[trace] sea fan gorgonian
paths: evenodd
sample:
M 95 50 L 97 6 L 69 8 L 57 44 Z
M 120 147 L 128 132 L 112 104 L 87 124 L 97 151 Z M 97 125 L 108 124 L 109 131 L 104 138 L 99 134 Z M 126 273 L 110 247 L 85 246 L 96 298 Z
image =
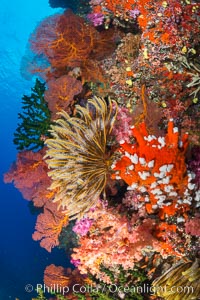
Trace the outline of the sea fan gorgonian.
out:
M 97 201 L 100 195 L 105 189 L 107 178 L 112 162 L 112 156 L 107 149 L 108 136 L 110 135 L 117 113 L 117 106 L 115 102 L 108 99 L 108 101 L 95 97 L 89 100 L 86 107 L 76 106 L 76 112 L 79 117 L 71 117 L 64 111 L 60 112 L 61 118 L 55 121 L 55 125 L 51 125 L 51 130 L 52 138 L 46 140 L 46 144 L 48 148 L 46 155 L 48 165 L 51 170 L 49 174 L 53 181 L 50 189 L 56 189 L 57 191 L 54 201 L 59 202 L 59 206 L 63 208 L 69 216 L 70 219 L 81 218 Z

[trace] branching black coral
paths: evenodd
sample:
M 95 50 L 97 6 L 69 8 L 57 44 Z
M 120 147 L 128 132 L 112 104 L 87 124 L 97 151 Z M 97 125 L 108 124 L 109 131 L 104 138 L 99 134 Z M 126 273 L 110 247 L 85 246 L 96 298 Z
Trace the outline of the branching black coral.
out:
M 29 96 L 24 95 L 22 99 L 23 106 L 22 107 L 23 112 L 18 114 L 18 117 L 21 121 L 16 130 L 14 134 L 14 143 L 20 151 L 25 149 L 32 150 L 38 150 L 44 145 L 43 136 L 49 136 L 50 120 L 51 115 L 46 102 L 44 99 L 45 84 L 36 79 L 35 87 L 31 89 L 32 91 L 31 95 Z
M 107 177 L 111 164 L 111 159 L 107 149 L 107 143 L 108 137 L 111 132 L 117 113 L 117 106 L 110 100 L 108 100 L 108 105 L 104 99 L 96 97 L 88 101 L 87 107 L 76 106 L 77 114 L 81 117 L 71 117 L 64 111 L 60 112 L 61 118 L 56 121 L 56 124 L 51 126 L 51 130 L 52 138 L 45 141 L 48 147 L 46 156 L 48 165 L 52 170 L 48 173 L 53 180 L 51 188 L 55 190 L 55 187 L 58 191 L 55 197 L 55 201 L 59 201 L 61 206 L 65 209 L 70 219 L 79 218 L 95 204 L 106 185 Z

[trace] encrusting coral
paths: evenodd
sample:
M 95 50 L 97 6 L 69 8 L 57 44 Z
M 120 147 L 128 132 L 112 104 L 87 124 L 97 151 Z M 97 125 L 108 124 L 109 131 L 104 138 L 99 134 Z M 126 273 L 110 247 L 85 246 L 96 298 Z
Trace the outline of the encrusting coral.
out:
M 111 157 L 107 147 L 108 136 L 111 132 L 117 113 L 117 107 L 115 103 L 108 98 L 108 105 L 105 100 L 96 97 L 88 101 L 86 108 L 76 105 L 76 112 L 81 118 L 75 117 L 71 117 L 64 111 L 60 112 L 61 118 L 57 120 L 55 125 L 53 125 L 51 130 L 52 138 L 45 141 L 47 145 L 48 149 L 45 157 L 48 165 L 51 170 L 49 174 L 53 181 L 51 188 L 57 190 L 54 200 L 59 202 L 59 206 L 62 206 L 71 219 L 82 217 L 85 212 L 97 202 L 99 195 L 103 192 L 106 185 L 107 177 L 111 164 Z
M 195 184 L 192 183 L 193 175 L 189 170 L 187 171 L 185 160 L 185 153 L 187 149 L 188 141 L 187 133 L 183 136 L 180 142 L 178 128 L 174 127 L 173 120 L 170 120 L 168 124 L 168 131 L 165 137 L 149 135 L 144 122 L 140 123 L 138 127 L 133 126 L 131 127 L 132 135 L 136 140 L 134 144 L 128 143 L 123 140 L 120 141 L 121 147 L 119 150 L 122 154 L 121 158 L 112 165 L 114 171 L 113 178 L 122 179 L 129 185 L 128 190 L 138 190 L 142 195 L 141 200 L 145 206 L 148 213 L 154 213 L 158 212 L 161 219 L 174 215 L 178 212 L 183 213 L 188 210 L 192 203 L 192 198 L 191 196 L 195 188 Z
M 193 218 L 187 220 L 185 224 L 185 231 L 186 233 L 191 235 L 194 236 L 200 237 L 200 214 L 196 214 Z

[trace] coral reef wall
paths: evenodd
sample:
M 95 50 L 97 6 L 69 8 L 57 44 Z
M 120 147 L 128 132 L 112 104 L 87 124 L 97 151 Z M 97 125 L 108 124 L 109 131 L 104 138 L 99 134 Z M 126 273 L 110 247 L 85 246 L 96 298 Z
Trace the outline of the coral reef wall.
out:
M 39 241 L 41 246 L 48 251 L 57 246 L 65 249 L 75 269 L 71 270 L 52 264 L 45 269 L 44 282 L 47 286 L 58 285 L 66 290 L 50 299 L 198 299 L 200 295 L 200 277 L 199 264 L 200 248 L 199 219 L 200 193 L 199 189 L 200 105 L 200 4 L 194 1 L 148 1 L 138 0 L 116 1 L 92 0 L 79 2 L 71 1 L 49 1 L 50 6 L 70 9 L 44 19 L 30 36 L 29 42 L 30 60 L 25 56 L 22 64 L 25 72 L 31 76 L 39 76 L 30 96 L 24 96 L 24 113 L 19 116 L 22 121 L 15 134 L 15 142 L 19 151 L 16 161 L 4 177 L 5 182 L 13 182 L 27 200 L 32 201 L 35 207 L 40 207 L 33 239 Z M 94 288 L 74 291 L 75 284 L 85 286 L 89 284 Z M 39 290 L 38 299 L 43 299 L 43 290 Z M 158 289 L 166 286 L 165 293 Z M 183 289 L 187 284 L 189 291 Z

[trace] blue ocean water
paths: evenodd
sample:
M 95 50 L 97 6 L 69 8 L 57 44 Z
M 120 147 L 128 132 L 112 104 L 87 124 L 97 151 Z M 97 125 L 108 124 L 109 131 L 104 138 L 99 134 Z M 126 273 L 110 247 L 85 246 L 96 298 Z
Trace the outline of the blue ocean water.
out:
M 29 94 L 33 82 L 24 80 L 20 74 L 20 61 L 25 52 L 29 34 L 33 31 L 36 25 L 46 16 L 56 13 L 58 10 L 49 8 L 48 0 L 36 0 L 32 1 L 20 0 L 16 1 L 1 0 L 0 19 L 1 24 L 0 31 L 1 40 L 0 47 L 0 137 L 1 144 L 0 151 L 1 162 L 0 165 L 0 202 L 1 206 L 0 229 L 0 300 L 5 300 L 9 299 L 14 300 L 17 298 L 21 300 L 31 300 L 35 292 L 29 293 L 25 291 L 26 284 L 32 284 L 34 288 L 37 283 L 42 283 L 44 267 L 52 263 L 59 265 L 67 265 L 66 255 L 62 251 L 56 250 L 50 254 L 45 250 L 39 247 L 39 243 L 32 241 L 32 235 L 34 229 L 36 216 L 31 215 L 28 205 L 28 201 L 24 200 L 21 195 L 12 184 L 3 184 L 3 175 L 9 168 L 11 164 L 15 160 L 17 152 L 13 143 L 13 134 L 17 125 L 17 115 L 20 110 L 21 104 L 21 98 L 23 94 Z

